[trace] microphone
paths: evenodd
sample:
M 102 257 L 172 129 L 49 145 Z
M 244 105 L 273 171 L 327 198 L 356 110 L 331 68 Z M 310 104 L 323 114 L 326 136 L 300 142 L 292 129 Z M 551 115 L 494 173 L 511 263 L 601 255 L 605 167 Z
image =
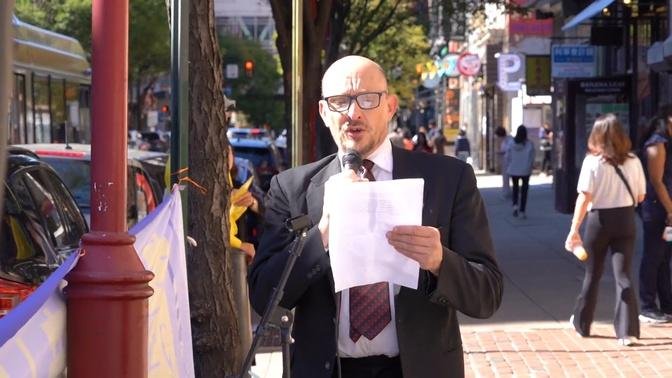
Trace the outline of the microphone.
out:
M 363 162 L 361 155 L 357 151 L 353 149 L 348 149 L 345 153 L 342 158 L 342 164 L 344 169 L 348 170 L 352 170 L 359 174 L 362 164 L 362 160 Z

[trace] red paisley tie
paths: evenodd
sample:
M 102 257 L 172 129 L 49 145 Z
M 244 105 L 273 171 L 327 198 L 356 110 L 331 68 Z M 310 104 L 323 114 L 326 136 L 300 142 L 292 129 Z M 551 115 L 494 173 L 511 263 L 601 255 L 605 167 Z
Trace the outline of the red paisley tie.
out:
M 349 289 L 350 338 L 356 343 L 362 335 L 372 341 L 387 325 L 391 320 L 391 315 L 389 297 L 389 286 L 387 282 L 380 282 L 378 283 L 354 287 Z M 376 181 L 372 173 L 373 162 L 369 160 L 364 160 L 362 165 L 365 169 L 365 177 L 370 181 Z

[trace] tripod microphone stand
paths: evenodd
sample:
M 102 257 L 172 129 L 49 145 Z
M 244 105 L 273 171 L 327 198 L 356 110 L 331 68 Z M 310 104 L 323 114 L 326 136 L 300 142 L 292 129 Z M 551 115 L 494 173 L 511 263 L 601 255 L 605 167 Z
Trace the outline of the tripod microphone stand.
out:
M 301 255 L 307 234 L 308 229 L 311 227 L 311 219 L 306 215 L 302 215 L 289 219 L 285 222 L 285 226 L 291 231 L 295 233 L 296 237 L 290 249 L 289 256 L 278 283 L 274 289 L 270 300 L 258 325 L 251 345 L 245 359 L 241 373 L 239 377 L 244 378 L 249 371 L 254 357 L 258 348 L 261 337 L 266 334 L 270 319 L 272 315 L 278 306 L 284 294 L 284 289 L 289 276 L 298 257 Z M 288 311 L 280 317 L 283 363 L 283 378 L 290 378 L 289 363 L 289 345 L 291 342 L 291 338 L 289 330 L 293 319 L 292 313 Z

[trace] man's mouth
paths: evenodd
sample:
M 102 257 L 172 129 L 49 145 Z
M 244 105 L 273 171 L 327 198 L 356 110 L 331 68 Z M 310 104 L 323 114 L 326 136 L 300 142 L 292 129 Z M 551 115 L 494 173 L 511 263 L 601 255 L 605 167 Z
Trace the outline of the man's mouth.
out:
M 345 130 L 346 135 L 350 136 L 351 137 L 355 137 L 360 135 L 364 132 L 364 128 L 360 126 L 348 126 Z

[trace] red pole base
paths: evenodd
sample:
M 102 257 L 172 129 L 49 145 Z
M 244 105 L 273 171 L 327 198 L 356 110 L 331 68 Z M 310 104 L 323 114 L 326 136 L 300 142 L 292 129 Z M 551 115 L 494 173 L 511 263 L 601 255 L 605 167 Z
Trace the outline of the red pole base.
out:
M 153 294 L 153 290 L 148 284 L 154 275 L 149 271 L 145 270 L 133 246 L 135 238 L 127 233 L 115 233 L 95 231 L 82 236 L 82 255 L 76 267 L 66 277 L 68 284 L 64 291 L 68 301 L 67 324 L 67 355 L 68 375 L 72 377 L 146 377 L 148 372 L 147 344 L 148 340 L 148 298 Z

